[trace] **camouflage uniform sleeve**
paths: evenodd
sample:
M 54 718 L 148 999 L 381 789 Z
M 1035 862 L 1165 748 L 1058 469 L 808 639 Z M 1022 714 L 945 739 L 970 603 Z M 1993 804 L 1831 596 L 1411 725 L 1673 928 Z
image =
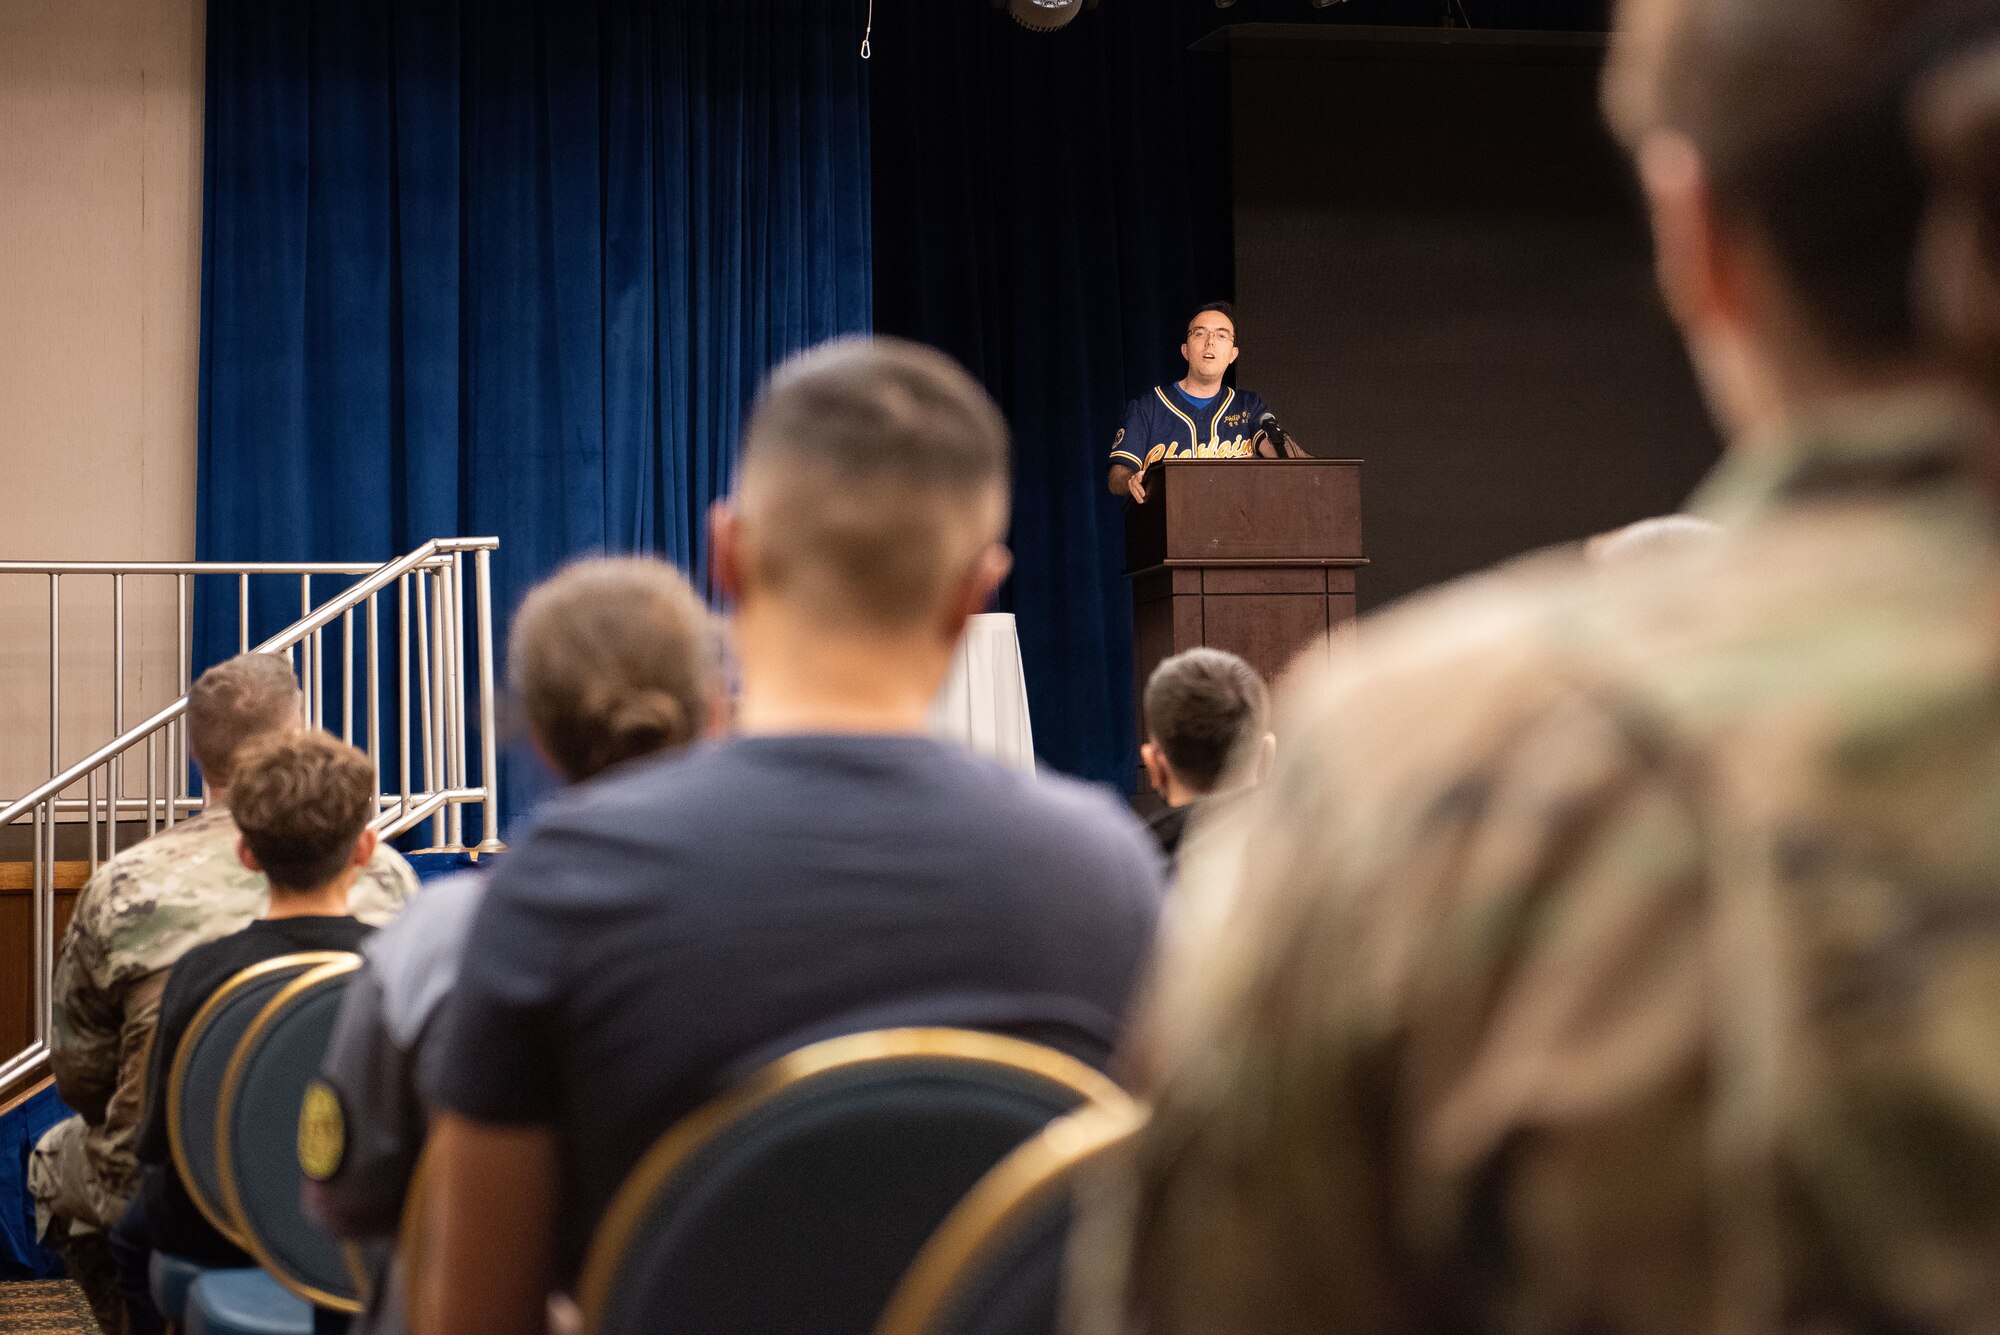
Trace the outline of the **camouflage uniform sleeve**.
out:
M 393 920 L 419 889 L 419 879 L 405 858 L 384 842 L 378 846 L 373 858 L 357 879 L 350 897 L 350 908 L 355 917 L 372 926 L 380 927 Z
M 1179 918 L 1141 1031 L 1157 1099 L 1124 1190 L 1142 1205 L 1128 1234 L 1113 1239 L 1121 1289 L 1141 1297 L 1146 1328 L 1160 1335 L 1199 1330 L 1392 1332 L 1413 1329 L 1698 1329 L 1704 1321 L 1707 1271 L 1703 1095 L 1705 1006 L 1701 847 L 1680 789 L 1607 712 L 1541 662 L 1492 663 L 1490 645 L 1473 657 L 1408 663 L 1292 701 L 1277 773 L 1184 878 Z
M 99 930 L 98 913 L 109 892 L 110 867 L 102 868 L 89 882 L 79 900 L 60 949 L 53 976 L 51 1062 L 61 1099 L 93 1125 L 102 1123 L 107 1105 L 119 1081 L 123 1011 L 106 955 L 106 945 Z

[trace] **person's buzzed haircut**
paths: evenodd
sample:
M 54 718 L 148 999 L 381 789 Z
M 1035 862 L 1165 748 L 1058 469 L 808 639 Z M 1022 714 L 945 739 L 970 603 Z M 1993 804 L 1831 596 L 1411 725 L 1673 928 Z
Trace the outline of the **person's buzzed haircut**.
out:
M 238 754 L 246 743 L 267 734 L 289 730 L 301 720 L 301 690 L 290 666 L 284 658 L 268 653 L 246 653 L 221 662 L 201 674 L 189 692 L 187 712 L 189 746 L 208 786 L 230 786 Z
M 366 825 L 379 809 L 376 769 L 364 753 L 324 732 L 314 731 L 267 737 L 244 748 L 229 798 L 235 823 L 276 889 L 302 891 L 315 889 L 333 880 L 345 868 Z
M 1143 701 L 1146 728 L 1180 780 L 1201 794 L 1214 790 L 1238 745 L 1262 733 L 1269 706 L 1266 684 L 1249 664 L 1234 654 L 1207 647 L 1189 650 L 1163 661 L 1148 678 Z
M 737 497 L 744 513 L 756 521 L 755 559 L 763 582 L 830 616 L 894 629 L 914 624 L 934 613 L 951 584 L 1005 531 L 1011 447 L 1003 416 L 982 387 L 952 359 L 934 350 L 894 338 L 851 338 L 809 350 L 777 368 L 759 398 L 745 432 Z

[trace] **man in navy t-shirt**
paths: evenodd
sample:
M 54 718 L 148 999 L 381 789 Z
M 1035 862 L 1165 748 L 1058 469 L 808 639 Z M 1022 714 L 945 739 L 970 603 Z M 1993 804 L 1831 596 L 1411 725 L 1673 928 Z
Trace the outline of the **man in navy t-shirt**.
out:
M 1166 459 L 1305 458 L 1307 453 L 1277 425 L 1276 418 L 1259 394 L 1226 386 L 1222 379 L 1239 354 L 1231 304 L 1215 301 L 1195 312 L 1180 350 L 1188 365 L 1187 376 L 1171 385 L 1158 386 L 1128 405 L 1123 425 L 1113 440 L 1108 481 L 1111 492 L 1145 503 L 1145 477 L 1149 468 Z
M 474 923 L 447 1025 L 434 1103 L 443 1110 L 431 1143 L 436 1243 L 423 1309 L 437 1335 L 540 1335 L 547 1292 L 573 1284 L 582 1250 L 619 1184 L 663 1131 L 758 1065 L 797 1045 L 844 1032 L 917 1023 L 974 1026 L 1048 1041 L 1102 1064 L 1116 1039 L 1160 910 L 1160 860 L 1142 828 L 1110 795 L 1068 781 L 1020 776 L 924 735 L 927 707 L 946 675 L 960 632 L 1007 570 L 1008 442 L 1004 422 L 983 390 L 941 353 L 890 340 L 850 340 L 804 355 L 775 374 L 747 428 L 735 494 L 713 514 L 713 568 L 735 605 L 740 734 L 669 764 L 636 763 L 556 797 L 498 869 Z

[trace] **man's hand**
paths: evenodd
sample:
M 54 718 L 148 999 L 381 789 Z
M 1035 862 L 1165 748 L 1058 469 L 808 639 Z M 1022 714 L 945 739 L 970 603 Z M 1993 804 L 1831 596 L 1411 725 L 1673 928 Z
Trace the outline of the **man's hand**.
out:
M 1134 473 L 1127 479 L 1126 486 L 1127 492 L 1135 502 L 1141 504 L 1145 503 L 1147 494 L 1143 479 L 1143 473 Z

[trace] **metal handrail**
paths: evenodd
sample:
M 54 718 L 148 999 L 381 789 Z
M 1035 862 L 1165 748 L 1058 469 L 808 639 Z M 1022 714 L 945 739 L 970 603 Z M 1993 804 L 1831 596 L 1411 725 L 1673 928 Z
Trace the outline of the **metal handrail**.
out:
M 380 569 L 380 562 L 108 562 L 94 561 L 36 562 L 0 560 L 0 575 L 233 575 L 237 574 L 332 575 L 352 575 L 367 574 Z
M 58 829 L 85 826 L 91 870 L 120 847 L 119 823 L 143 809 L 146 834 L 202 807 L 189 786 L 187 703 L 192 652 L 190 580 L 197 575 L 235 577 L 239 647 L 249 651 L 249 578 L 258 574 L 300 577 L 301 616 L 291 625 L 254 646 L 254 651 L 287 655 L 302 678 L 308 720 L 364 743 L 381 783 L 374 827 L 388 838 L 430 821 L 436 847 L 483 853 L 497 851 L 497 718 L 490 562 L 497 538 L 437 538 L 388 563 L 0 562 L 0 575 L 47 576 L 50 590 L 50 768 L 57 771 L 20 798 L 0 799 L 0 828 L 32 818 L 34 1015 L 30 1045 L 0 1063 L 0 1091 L 47 1061 L 54 964 L 55 872 Z M 61 651 L 60 582 L 65 574 L 113 577 L 113 739 L 66 767 L 58 764 Z M 129 574 L 175 577 L 180 696 L 134 727 L 124 727 L 125 579 Z M 360 577 L 322 605 L 312 605 L 312 576 Z M 481 830 L 477 845 L 465 844 L 464 810 L 479 807 Z M 385 692 L 396 715 L 393 735 L 382 730 Z M 356 731 L 357 675 L 364 676 L 361 725 L 365 738 Z M 395 744 L 395 779 L 385 778 L 386 742 Z M 334 682 L 326 680 L 328 641 L 338 650 Z M 393 588 L 392 607 L 384 618 L 378 598 Z M 474 727 L 478 736 L 477 774 L 469 750 Z M 382 675 L 384 653 L 394 657 L 393 678 Z M 145 774 L 143 796 L 132 792 L 139 767 Z M 356 648 L 362 649 L 366 669 L 356 672 Z M 165 793 L 158 790 L 164 759 Z
M 382 566 L 331 569 L 325 573 L 375 572 L 297 623 L 253 648 L 251 652 L 273 653 L 294 648 L 309 636 L 414 570 L 425 565 L 441 553 L 472 551 L 489 553 L 499 547 L 497 538 L 433 539 L 406 556 Z M 92 771 L 186 713 L 187 697 L 183 695 L 141 724 L 135 726 L 0 811 L 0 827 L 11 823 L 40 803 L 75 785 Z M 482 688 L 491 694 L 490 656 L 487 643 L 482 643 Z M 486 630 L 490 605 L 480 607 L 480 626 Z M 272 573 L 304 574 L 298 566 L 285 566 Z M 18 573 L 47 573 L 50 567 L 42 566 Z M 228 566 L 226 573 L 245 572 L 245 566 Z M 7 566 L 26 563 L 0 563 L 0 573 L 9 573 Z M 118 568 L 129 573 L 130 566 Z

